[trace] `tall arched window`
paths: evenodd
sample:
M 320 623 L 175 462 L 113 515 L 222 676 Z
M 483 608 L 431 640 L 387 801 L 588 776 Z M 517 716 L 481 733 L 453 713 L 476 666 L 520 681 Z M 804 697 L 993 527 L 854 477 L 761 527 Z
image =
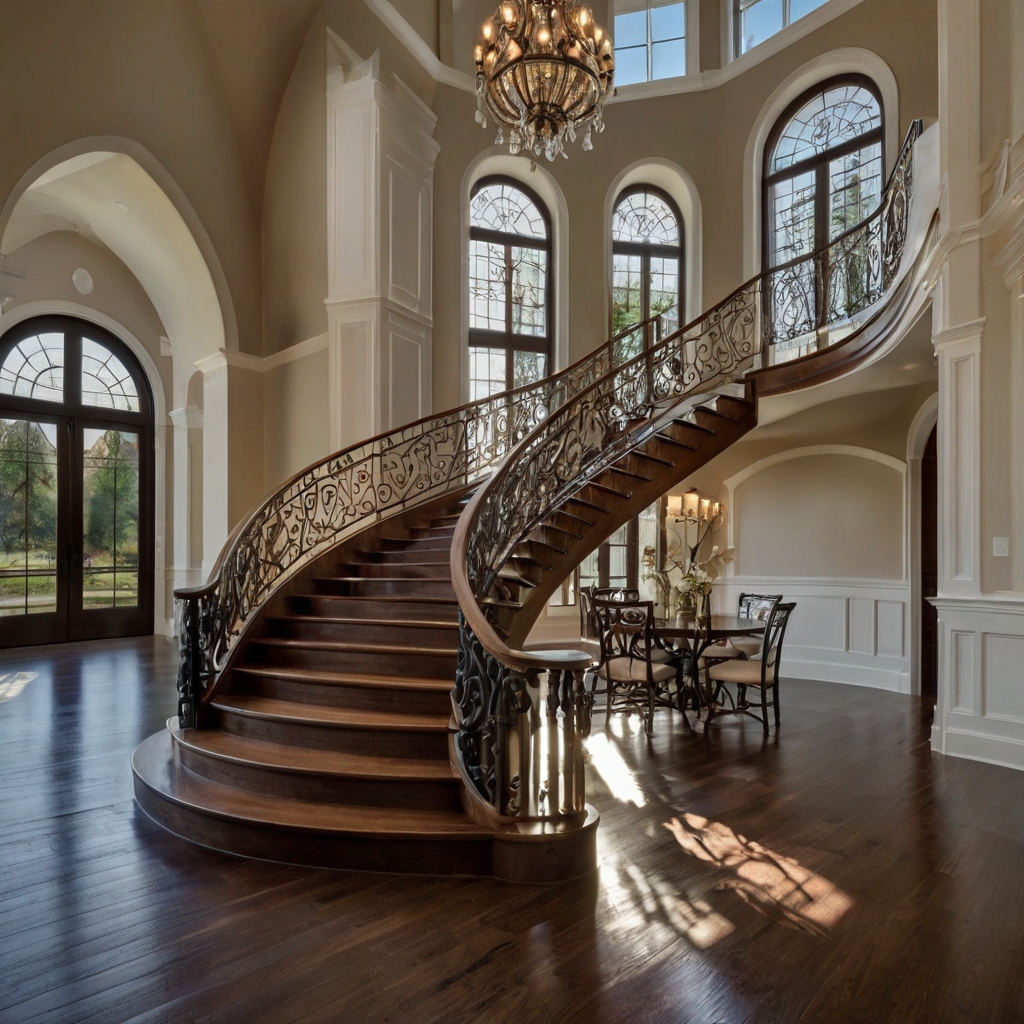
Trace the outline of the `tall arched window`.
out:
M 148 383 L 133 354 L 125 345 L 97 326 L 66 317 L 50 316 L 23 321 L 0 338 L 0 616 L 5 624 L 0 633 L 0 646 L 152 633 L 153 623 L 153 412 Z
M 617 334 L 630 325 L 659 314 L 663 315 L 665 327 L 670 330 L 678 326 L 683 300 L 683 239 L 682 218 L 673 200 L 661 190 L 649 185 L 638 185 L 624 191 L 615 204 L 612 220 L 613 280 L 612 285 L 612 332 Z
M 821 248 L 870 215 L 878 207 L 884 183 L 884 127 L 881 101 L 876 86 L 866 76 L 852 75 L 834 79 L 813 88 L 796 100 L 776 123 L 764 151 L 764 203 L 763 259 L 765 268 L 776 267 Z
M 510 179 L 493 177 L 481 180 L 473 190 L 470 211 L 469 293 L 470 301 L 469 341 L 470 369 L 470 400 L 476 400 L 539 380 L 552 372 L 553 330 L 553 286 L 551 270 L 551 232 L 549 215 L 540 199 L 526 187 Z

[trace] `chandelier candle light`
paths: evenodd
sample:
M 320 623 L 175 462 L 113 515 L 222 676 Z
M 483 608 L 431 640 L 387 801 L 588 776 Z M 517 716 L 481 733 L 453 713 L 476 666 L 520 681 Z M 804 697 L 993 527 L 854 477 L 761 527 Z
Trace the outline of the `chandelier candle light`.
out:
M 507 129 L 509 149 L 514 155 L 524 150 L 535 157 L 544 156 L 549 160 L 565 153 L 566 140 L 575 141 L 578 131 L 584 131 L 583 150 L 592 150 L 592 131 L 603 132 L 603 106 L 613 78 L 614 63 L 612 41 L 596 23 L 590 8 L 575 0 L 504 0 L 482 29 L 482 39 L 475 50 L 478 105 L 476 121 L 486 128 L 489 115 L 498 123 L 497 145 L 504 144 Z

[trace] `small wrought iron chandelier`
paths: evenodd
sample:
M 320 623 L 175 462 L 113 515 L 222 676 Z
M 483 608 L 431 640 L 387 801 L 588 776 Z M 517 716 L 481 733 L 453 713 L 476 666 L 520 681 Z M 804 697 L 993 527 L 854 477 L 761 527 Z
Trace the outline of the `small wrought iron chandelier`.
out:
M 591 9 L 577 0 L 503 0 L 494 15 L 483 24 L 481 41 L 476 48 L 477 122 L 486 128 L 489 115 L 498 125 L 497 145 L 503 145 L 507 130 L 509 150 L 514 154 L 523 150 L 535 157 L 544 156 L 549 160 L 565 154 L 565 141 L 575 141 L 578 131 L 584 131 L 583 150 L 592 150 L 592 131 L 603 132 L 603 106 L 614 75 L 613 42 L 595 22 Z

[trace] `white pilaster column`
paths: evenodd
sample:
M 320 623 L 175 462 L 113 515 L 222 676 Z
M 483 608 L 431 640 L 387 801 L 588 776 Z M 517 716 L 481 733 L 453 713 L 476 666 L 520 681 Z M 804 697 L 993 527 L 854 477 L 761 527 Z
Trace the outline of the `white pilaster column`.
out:
M 174 481 L 173 530 L 173 580 L 175 589 L 199 584 L 203 558 L 201 509 L 202 501 L 203 411 L 194 407 L 185 407 L 170 411 L 169 415 L 173 425 L 173 477 Z
M 933 337 L 939 365 L 938 458 L 939 492 L 939 594 L 943 596 L 979 595 L 981 588 L 980 492 L 981 488 L 980 413 L 981 344 L 984 318 L 944 330 Z
M 228 363 L 225 353 L 221 351 L 198 361 L 195 366 L 203 373 L 202 499 L 202 576 L 207 579 L 229 534 L 229 438 Z
M 328 297 L 330 443 L 333 451 L 429 414 L 431 389 L 432 260 L 432 175 L 439 146 L 432 136 L 437 116 L 397 80 L 395 91 L 385 88 L 378 79 L 375 59 L 357 65 L 327 71 Z

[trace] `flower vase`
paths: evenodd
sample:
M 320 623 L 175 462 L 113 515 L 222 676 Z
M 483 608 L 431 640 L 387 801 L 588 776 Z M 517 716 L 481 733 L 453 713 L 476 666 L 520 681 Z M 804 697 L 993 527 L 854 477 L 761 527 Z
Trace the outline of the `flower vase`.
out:
M 711 594 L 708 592 L 699 595 L 698 600 L 697 618 L 702 626 L 710 626 L 711 622 Z

